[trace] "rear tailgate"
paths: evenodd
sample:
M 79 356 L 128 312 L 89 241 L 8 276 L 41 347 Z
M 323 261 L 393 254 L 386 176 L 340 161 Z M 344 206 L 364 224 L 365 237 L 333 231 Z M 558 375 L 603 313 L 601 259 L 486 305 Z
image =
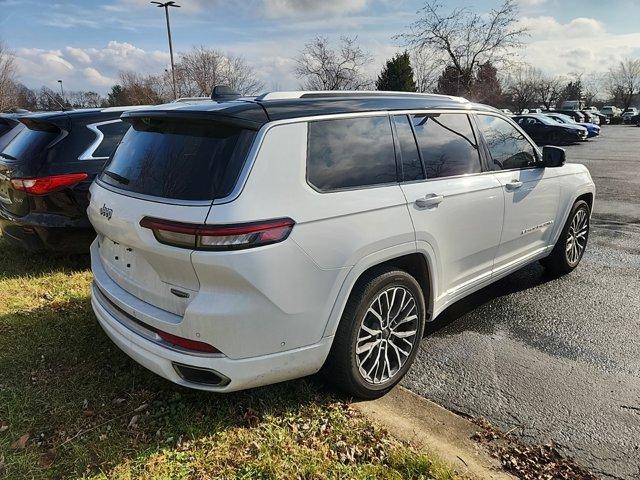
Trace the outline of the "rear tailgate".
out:
M 139 299 L 177 315 L 183 316 L 190 299 L 192 299 L 199 288 L 199 282 L 191 262 L 191 250 L 172 247 L 161 244 L 156 240 L 151 230 L 140 226 L 140 221 L 146 216 L 193 223 L 203 223 L 209 210 L 209 205 L 188 206 L 163 203 L 141 199 L 114 192 L 94 182 L 91 188 L 91 201 L 87 212 L 90 220 L 98 234 L 99 253 L 102 266 L 109 277 L 122 288 Z
M 183 315 L 189 302 L 199 290 L 199 282 L 191 261 L 192 248 L 188 246 L 171 246 L 158 241 L 151 229 L 140 226 L 141 219 L 147 217 L 164 221 L 201 225 L 205 223 L 211 204 L 216 197 L 226 195 L 233 186 L 255 136 L 255 131 L 206 119 L 155 117 L 138 112 L 127 119 L 133 125 L 119 145 L 113 157 L 92 187 L 88 216 L 98 234 L 101 262 L 108 276 L 127 292 L 152 305 L 178 315 Z

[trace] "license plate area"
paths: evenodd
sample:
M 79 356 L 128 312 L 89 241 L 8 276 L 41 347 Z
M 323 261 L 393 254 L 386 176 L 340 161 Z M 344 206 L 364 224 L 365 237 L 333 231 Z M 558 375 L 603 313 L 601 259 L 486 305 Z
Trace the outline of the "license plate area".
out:
M 135 277 L 136 267 L 136 256 L 133 248 L 116 241 L 112 240 L 107 237 L 103 236 L 100 243 L 101 256 L 106 263 L 122 274 L 132 278 Z

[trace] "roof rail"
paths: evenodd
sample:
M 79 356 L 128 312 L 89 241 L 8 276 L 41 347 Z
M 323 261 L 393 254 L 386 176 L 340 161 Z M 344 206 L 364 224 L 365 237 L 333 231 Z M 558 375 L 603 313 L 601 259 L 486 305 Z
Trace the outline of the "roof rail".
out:
M 311 98 L 370 97 L 380 96 L 383 97 L 410 97 L 430 99 L 436 100 L 441 99 L 447 99 L 465 104 L 469 101 L 461 97 L 433 94 L 395 91 L 361 90 L 328 90 L 326 91 L 278 91 L 265 93 L 255 98 L 256 101 L 277 100 Z
M 150 107 L 151 105 L 132 105 L 128 106 L 106 107 L 99 110 L 104 113 L 111 112 L 122 112 Z

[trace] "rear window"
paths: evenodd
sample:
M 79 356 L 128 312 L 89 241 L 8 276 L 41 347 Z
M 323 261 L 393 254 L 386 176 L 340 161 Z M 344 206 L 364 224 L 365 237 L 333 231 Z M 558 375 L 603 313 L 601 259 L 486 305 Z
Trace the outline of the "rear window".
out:
M 221 198 L 229 194 L 232 190 L 256 135 L 255 131 L 210 121 L 139 117 L 127 119 L 132 126 L 123 138 L 112 159 L 100 177 L 103 182 L 124 190 L 146 195 L 170 199 L 194 201 Z
M 42 154 L 44 149 L 54 140 L 59 136 L 60 130 L 51 126 L 51 127 L 39 129 L 25 128 L 6 146 L 2 152 L 3 157 L 10 160 L 17 160 L 21 162 L 29 162 L 38 159 Z
M 322 191 L 386 184 L 397 181 L 396 160 L 389 116 L 377 116 L 375 117 L 362 117 L 310 122 L 308 128 L 308 147 L 307 172 L 309 183 Z

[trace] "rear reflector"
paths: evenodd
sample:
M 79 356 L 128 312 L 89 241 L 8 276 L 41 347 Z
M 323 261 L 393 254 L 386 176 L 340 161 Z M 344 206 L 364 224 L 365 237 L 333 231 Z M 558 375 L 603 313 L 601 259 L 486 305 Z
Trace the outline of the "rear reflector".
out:
M 87 173 L 74 173 L 69 174 L 23 179 L 11 179 L 11 183 L 14 189 L 37 195 L 42 195 L 74 185 L 88 178 Z
M 244 249 L 276 243 L 285 240 L 290 233 L 295 223 L 292 219 L 286 218 L 241 224 L 213 226 L 207 225 L 199 225 L 168 221 L 144 216 L 140 223 L 142 227 L 151 229 L 156 239 L 161 243 L 174 246 L 202 250 L 209 250 L 220 251 Z
M 179 347 L 189 350 L 208 353 L 220 353 L 220 351 L 211 345 L 203 342 L 188 339 L 181 337 L 165 332 L 156 329 L 156 333 L 166 342 Z

